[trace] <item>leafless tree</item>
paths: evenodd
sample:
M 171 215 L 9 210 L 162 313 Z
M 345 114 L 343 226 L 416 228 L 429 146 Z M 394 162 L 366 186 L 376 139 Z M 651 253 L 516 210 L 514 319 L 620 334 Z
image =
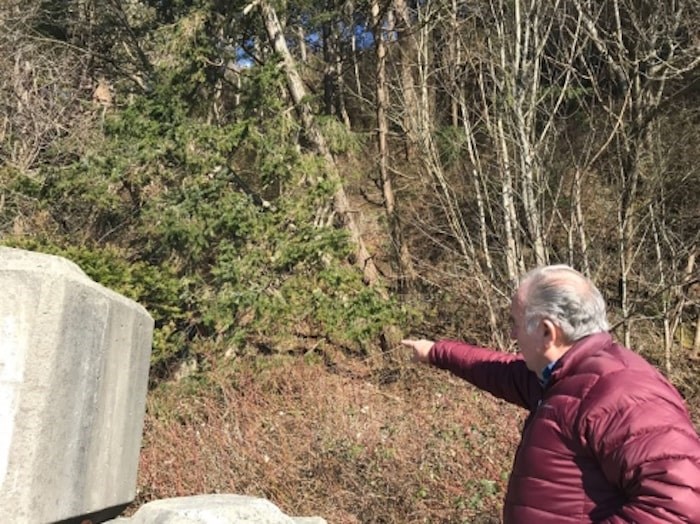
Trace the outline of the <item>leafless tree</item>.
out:
M 603 2 L 593 2 L 589 0 L 573 0 L 577 11 L 583 22 L 590 44 L 590 52 L 579 56 L 579 65 L 587 71 L 597 100 L 616 122 L 613 145 L 616 149 L 618 186 L 620 195 L 617 217 L 619 280 L 619 297 L 621 308 L 624 341 L 629 346 L 631 309 L 629 294 L 629 279 L 633 271 L 638 251 L 635 237 L 642 229 L 638 224 L 643 197 L 640 193 L 640 186 L 650 174 L 652 146 L 658 115 L 669 100 L 669 85 L 696 70 L 700 62 L 697 31 L 693 18 L 697 16 L 698 1 L 694 0 L 676 0 L 668 2 L 654 2 L 627 0 L 610 0 Z M 593 57 L 604 64 L 606 74 L 602 76 L 592 62 Z
M 91 108 L 88 103 L 98 86 L 86 74 L 88 56 L 83 50 L 67 45 L 59 45 L 37 33 L 32 26 L 40 20 L 42 13 L 39 4 L 31 3 L 26 6 L 3 4 L 0 8 L 0 129 L 0 162 L 24 176 L 33 176 L 41 160 L 41 156 L 59 139 L 81 130 L 84 124 L 102 110 L 99 103 Z

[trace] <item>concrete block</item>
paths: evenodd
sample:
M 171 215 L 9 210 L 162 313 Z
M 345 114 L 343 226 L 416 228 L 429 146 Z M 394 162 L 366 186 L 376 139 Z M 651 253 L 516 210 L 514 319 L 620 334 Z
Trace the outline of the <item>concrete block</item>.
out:
M 200 495 L 157 500 L 144 505 L 129 519 L 128 524 L 242 524 L 247 523 L 254 524 L 297 524 L 301 522 L 312 524 L 326 524 L 325 520 L 318 517 L 295 518 L 287 516 L 276 506 L 271 502 L 265 499 L 248 496 L 232 494 L 219 494 L 215 495 Z
M 100 515 L 102 520 L 116 516 L 135 496 L 137 468 L 142 434 L 153 326 L 153 321 L 144 308 L 132 301 L 95 283 L 74 264 L 59 257 L 0 247 L 0 435 L 0 522 L 18 524 L 70 521 L 83 516 Z

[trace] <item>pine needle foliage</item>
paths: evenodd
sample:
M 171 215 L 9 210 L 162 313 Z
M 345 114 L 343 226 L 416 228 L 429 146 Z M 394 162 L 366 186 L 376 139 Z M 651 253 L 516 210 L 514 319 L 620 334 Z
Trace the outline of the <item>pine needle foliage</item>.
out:
M 276 110 L 270 91 L 279 88 L 276 72 L 263 68 L 251 79 L 255 92 L 271 101 L 265 110 L 246 115 L 244 107 L 228 124 L 209 124 L 190 103 L 191 90 L 166 75 L 150 93 L 132 97 L 105 119 L 101 139 L 65 164 L 43 164 L 35 181 L 26 177 L 7 178 L 17 199 L 34 199 L 32 214 L 49 216 L 43 227 L 28 234 L 6 235 L 3 243 L 67 256 L 84 268 L 90 277 L 143 304 L 157 320 L 152 362 L 155 376 L 163 376 L 178 362 L 190 357 L 205 358 L 198 353 L 206 340 L 207 353 L 309 349 L 308 340 L 332 340 L 360 353 L 374 344 L 385 324 L 399 322 L 404 314 L 397 305 L 363 284 L 360 273 L 346 262 L 351 252 L 346 233 L 335 226 L 330 205 L 335 187 L 325 179 L 318 160 L 295 147 L 298 130 L 289 117 Z

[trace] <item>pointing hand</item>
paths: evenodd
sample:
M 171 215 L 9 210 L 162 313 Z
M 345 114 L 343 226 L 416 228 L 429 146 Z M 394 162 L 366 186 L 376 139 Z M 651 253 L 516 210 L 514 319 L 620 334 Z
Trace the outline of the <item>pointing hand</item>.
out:
M 400 342 L 404 345 L 409 347 L 413 349 L 413 359 L 418 362 L 425 363 L 429 363 L 429 352 L 433 345 L 434 345 L 434 341 L 427 340 L 423 339 L 419 340 L 405 339 Z

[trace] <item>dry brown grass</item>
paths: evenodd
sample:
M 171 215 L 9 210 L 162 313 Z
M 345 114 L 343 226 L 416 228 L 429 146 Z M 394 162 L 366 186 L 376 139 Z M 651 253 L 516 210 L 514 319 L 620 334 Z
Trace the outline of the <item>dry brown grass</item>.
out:
M 524 413 L 481 392 L 443 372 L 405 362 L 378 365 L 337 355 L 333 358 L 267 357 L 229 362 L 209 371 L 205 379 L 188 379 L 176 384 L 165 384 L 150 393 L 139 477 L 139 496 L 133 508 L 151 499 L 202 493 L 235 493 L 266 497 L 290 515 L 319 515 L 334 523 L 498 522 L 505 484 Z

